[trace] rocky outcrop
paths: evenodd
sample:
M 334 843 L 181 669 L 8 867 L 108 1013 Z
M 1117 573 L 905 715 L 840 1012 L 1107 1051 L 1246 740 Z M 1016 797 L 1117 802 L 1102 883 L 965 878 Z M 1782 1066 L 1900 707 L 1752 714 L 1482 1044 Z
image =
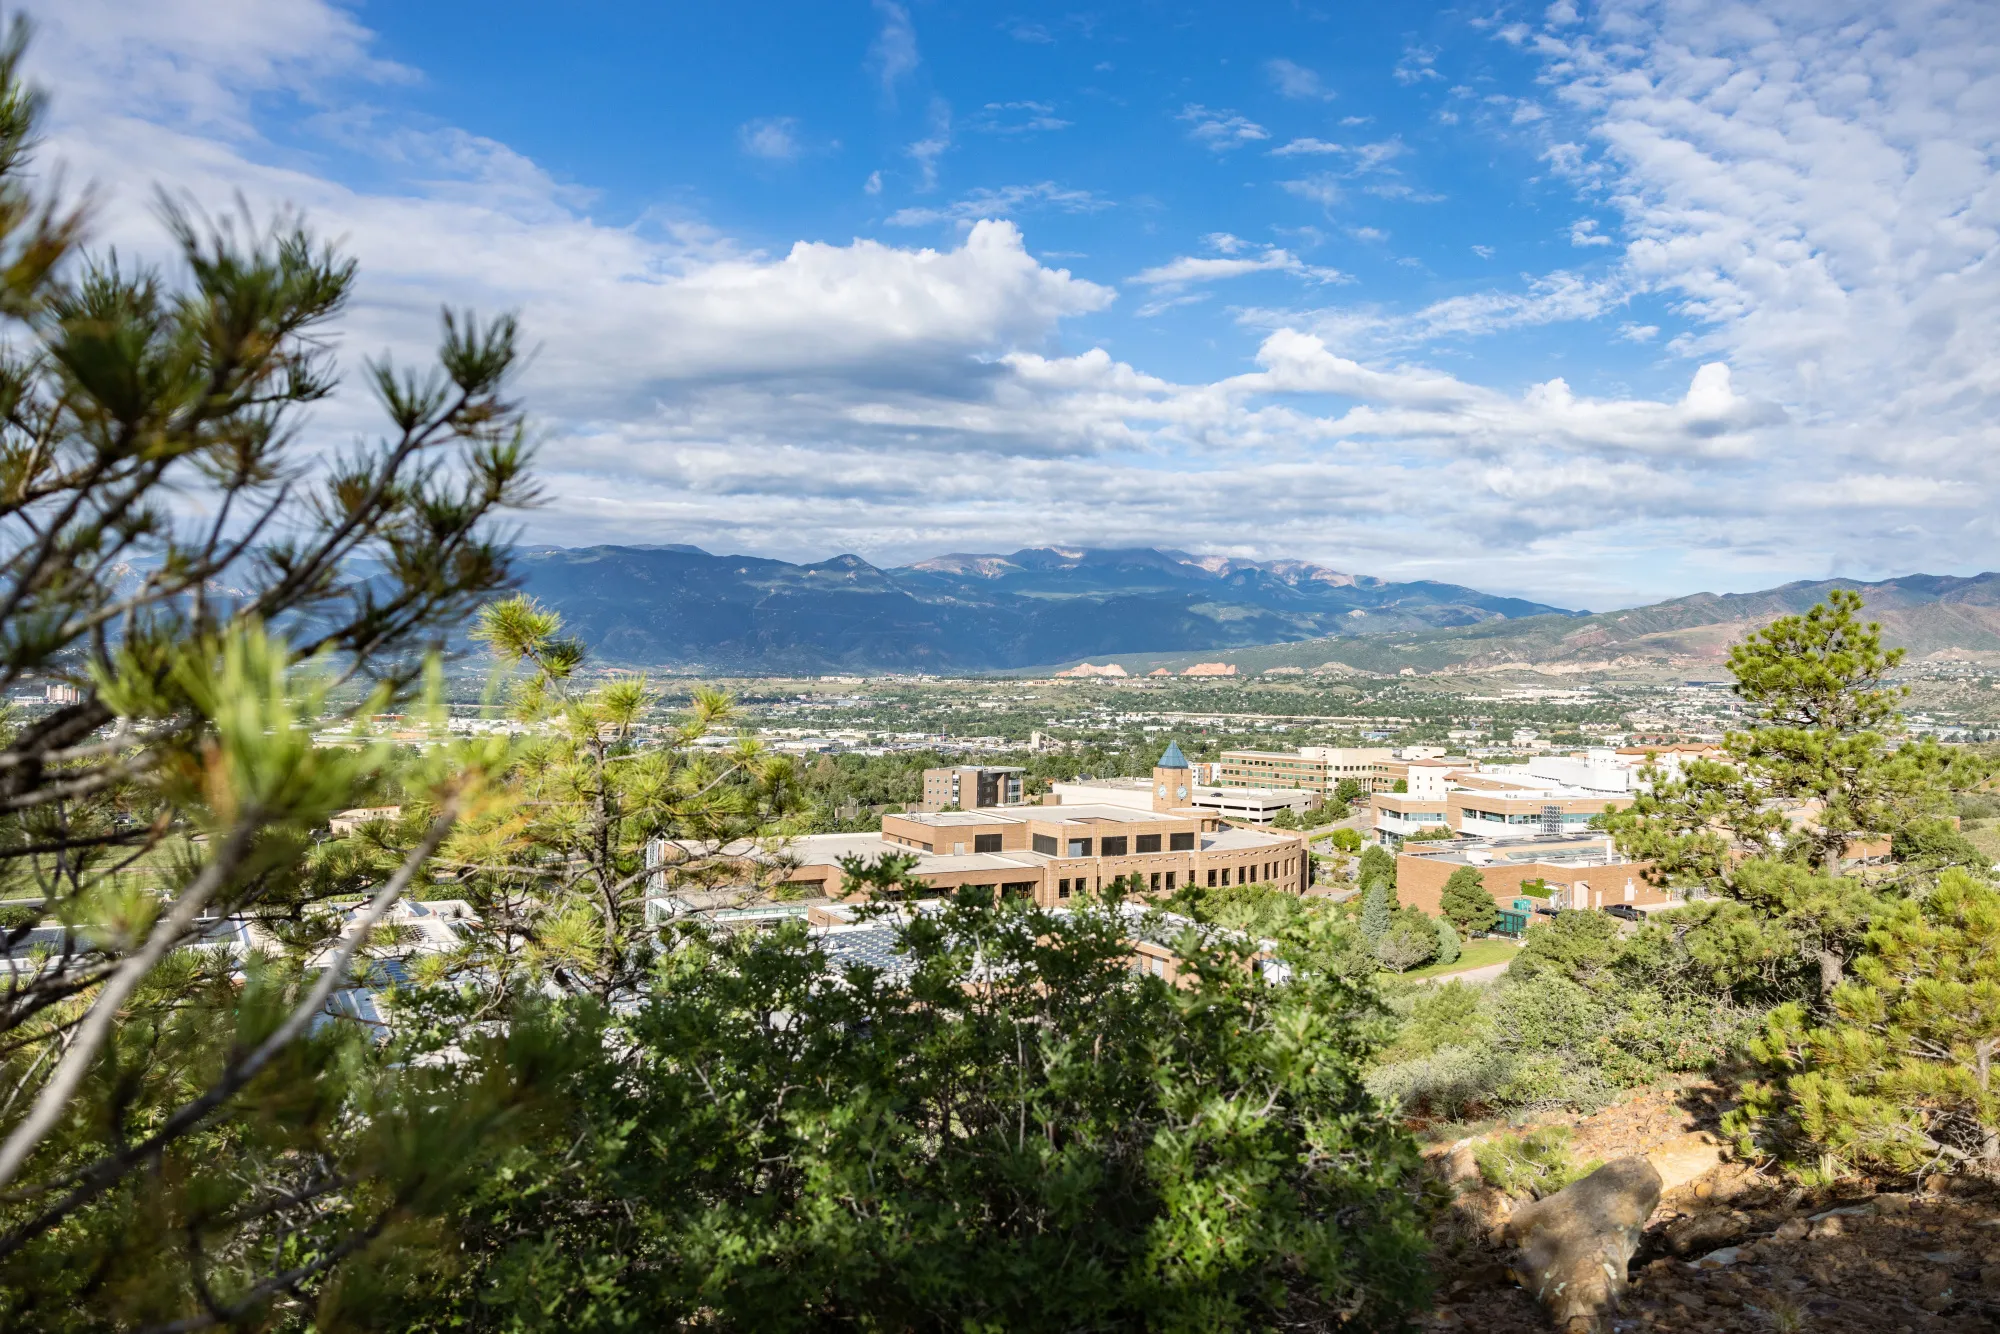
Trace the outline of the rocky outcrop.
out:
M 1605 1329 L 1626 1288 L 1628 1267 L 1662 1191 L 1661 1175 L 1647 1156 L 1637 1155 L 1613 1161 L 1555 1194 L 1516 1209 L 1503 1228 L 1503 1240 L 1516 1248 L 1516 1273 L 1521 1283 L 1542 1305 L 1557 1328 L 1572 1334 L 1594 1334 Z

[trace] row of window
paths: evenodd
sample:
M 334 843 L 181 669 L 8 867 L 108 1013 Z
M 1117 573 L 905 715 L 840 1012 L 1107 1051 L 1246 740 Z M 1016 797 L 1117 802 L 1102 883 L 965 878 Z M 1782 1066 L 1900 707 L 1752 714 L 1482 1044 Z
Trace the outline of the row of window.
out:
M 1080 894 L 1085 891 L 1088 881 L 1094 881 L 1095 888 L 1102 889 L 1102 878 L 1076 877 L 1058 879 L 1057 898 L 1065 901 L 1075 893 Z M 1148 887 L 1149 892 L 1173 892 L 1177 887 L 1177 871 L 1150 873 Z M 1262 864 L 1262 881 L 1274 884 L 1292 865 L 1290 860 Z M 1219 874 L 1221 886 L 1231 884 L 1230 867 L 1207 869 L 1206 882 L 1208 887 L 1217 887 Z M 1251 872 L 1259 868 L 1245 863 L 1234 868 L 1235 875 L 1234 884 L 1249 884 Z
M 1129 836 L 1107 836 L 1095 841 L 1098 847 L 1097 855 L 1110 857 L 1162 852 L 1162 834 L 1144 834 Z M 1074 838 L 1067 840 L 1066 851 L 1058 852 L 1060 845 L 1053 835 L 1033 834 L 1032 845 L 1035 851 L 1047 856 L 1088 857 L 1093 855 L 1093 838 Z M 1192 831 L 1168 834 L 1166 851 L 1180 852 L 1195 850 L 1195 835 Z M 999 851 L 996 834 L 992 850 Z M 988 836 L 979 836 L 978 841 Z

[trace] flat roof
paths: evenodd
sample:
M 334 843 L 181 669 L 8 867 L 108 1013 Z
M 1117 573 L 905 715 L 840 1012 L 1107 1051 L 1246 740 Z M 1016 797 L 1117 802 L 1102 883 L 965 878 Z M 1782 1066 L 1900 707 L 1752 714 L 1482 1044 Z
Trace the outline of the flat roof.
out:
M 1249 830 L 1232 828 L 1202 835 L 1201 846 L 1203 850 L 1232 850 L 1284 845 L 1292 841 L 1285 836 Z

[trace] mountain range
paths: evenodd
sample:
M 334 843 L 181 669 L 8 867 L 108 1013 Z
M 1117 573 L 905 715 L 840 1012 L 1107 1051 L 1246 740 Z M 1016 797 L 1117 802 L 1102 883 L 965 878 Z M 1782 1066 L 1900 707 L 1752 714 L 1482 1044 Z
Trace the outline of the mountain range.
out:
M 956 553 L 886 569 L 849 554 L 810 564 L 711 553 L 685 545 L 521 548 L 517 565 L 525 590 L 555 608 L 600 662 L 745 675 L 860 671 L 1007 672 L 1115 660 L 1132 673 L 1220 660 L 1247 674 L 1273 670 L 1375 673 L 1473 671 L 1519 665 L 1569 671 L 1716 664 L 1752 628 L 1820 601 L 1834 586 L 1858 589 L 1890 641 L 1920 655 L 1957 650 L 2000 654 L 2000 574 L 1805 581 L 1743 595 L 1700 593 L 1641 607 L 1591 614 L 1432 581 L 1393 582 L 1296 560 L 1252 561 L 1151 548 L 1030 548 L 1008 554 Z
M 1518 666 L 1561 672 L 1654 668 L 1695 669 L 1720 666 L 1729 646 L 1778 616 L 1804 611 L 1836 588 L 1850 588 L 1864 595 L 1863 616 L 1881 624 L 1885 641 L 1915 656 L 2000 654 L 2000 574 L 1989 572 L 1967 577 L 1914 575 L 1876 582 L 1849 580 L 1802 581 L 1748 594 L 1700 593 L 1640 607 L 1581 616 L 1532 616 L 1418 633 L 1356 636 L 1279 643 L 1201 655 L 1120 655 L 1117 662 L 1133 675 L 1163 667 L 1175 671 L 1203 658 L 1233 663 L 1242 675 L 1279 672 L 1396 674 L 1405 667 L 1421 673 L 1482 671 Z
M 1435 581 L 1392 582 L 1298 561 L 1257 562 L 1155 549 L 1028 549 L 1008 554 L 953 554 L 885 570 L 850 554 L 811 564 L 712 554 L 690 545 L 523 547 L 516 562 L 526 591 L 555 608 L 601 662 L 749 674 L 876 670 L 964 673 L 1017 669 L 1115 653 L 1171 653 L 1362 635 L 1421 633 L 1524 617 L 1568 618 L 1581 613 Z

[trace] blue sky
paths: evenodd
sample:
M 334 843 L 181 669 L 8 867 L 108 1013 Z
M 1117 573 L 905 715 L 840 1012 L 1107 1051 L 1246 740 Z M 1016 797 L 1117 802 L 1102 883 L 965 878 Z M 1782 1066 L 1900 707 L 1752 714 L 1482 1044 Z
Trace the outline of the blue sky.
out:
M 922 0 L 718 5 L 337 4 L 330 0 L 68 0 L 41 7 L 35 70 L 56 99 L 50 158 L 101 189 L 99 241 L 154 253 L 153 183 L 183 184 L 205 201 L 296 207 L 360 258 L 365 276 L 344 351 L 421 357 L 440 301 L 519 310 L 540 350 L 521 387 L 540 424 L 552 500 L 529 524 L 546 541 L 671 541 L 806 560 L 852 550 L 878 562 L 1043 544 L 1163 545 L 1458 582 L 1590 608 L 1801 579 L 1993 567 L 2000 275 L 2000 21 L 1985 3 L 1675 0 L 1477 6 L 1256 4 L 981 5 Z M 354 394 L 321 412 L 314 439 L 333 445 L 372 428 L 370 405 Z

